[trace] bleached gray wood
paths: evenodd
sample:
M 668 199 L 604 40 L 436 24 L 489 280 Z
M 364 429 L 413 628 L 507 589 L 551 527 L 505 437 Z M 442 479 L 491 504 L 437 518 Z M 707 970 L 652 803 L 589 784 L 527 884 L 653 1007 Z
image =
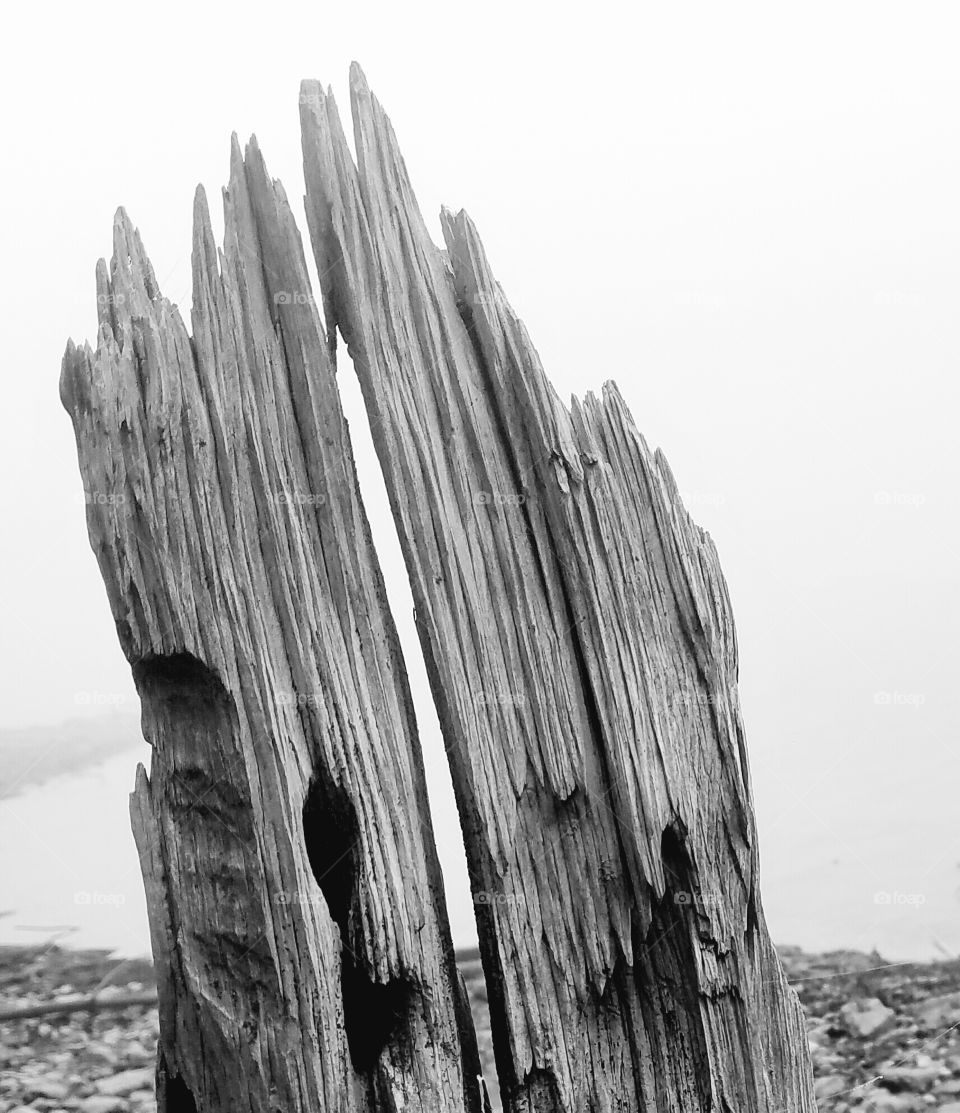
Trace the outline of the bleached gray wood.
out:
M 435 247 L 424 226 L 391 126 L 357 67 L 350 76 L 357 166 L 344 138 L 333 97 L 316 82 L 303 83 L 300 99 L 308 217 L 330 334 L 340 329 L 358 372 L 413 590 L 417 622 L 451 762 L 467 848 L 505 1108 L 511 1113 L 607 1111 L 812 1113 L 815 1107 L 803 1019 L 768 938 L 758 891 L 757 841 L 737 689 L 737 649 L 729 601 L 713 542 L 687 515 L 664 457 L 646 446 L 614 385 L 567 408 L 550 387 L 529 337 L 493 277 L 475 230 L 465 214 L 442 213 L 445 252 Z
M 131 663 L 143 705 L 143 731 L 153 750 L 150 773 L 140 768 L 130 805 L 145 881 L 160 1003 L 159 1106 L 162 1113 L 299 1113 L 381 1111 L 444 1113 L 480 1109 L 475 1038 L 452 950 L 407 680 L 359 492 L 323 328 L 311 296 L 300 240 L 282 190 L 270 180 L 254 143 L 243 157 L 234 141 L 222 253 L 215 248 L 205 197 L 198 191 L 194 216 L 192 337 L 175 307 L 161 295 L 138 235 L 122 210 L 115 221 L 113 261 L 96 269 L 100 324 L 96 348 L 68 345 L 61 378 L 61 397 L 73 421 L 88 507 L 88 527 L 124 652 Z

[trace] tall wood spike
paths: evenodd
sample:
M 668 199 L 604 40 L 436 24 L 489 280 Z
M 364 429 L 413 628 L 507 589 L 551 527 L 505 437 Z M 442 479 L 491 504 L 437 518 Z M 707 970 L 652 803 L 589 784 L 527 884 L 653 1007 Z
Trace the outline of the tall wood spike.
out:
M 160 997 L 159 1107 L 162 1113 L 479 1112 L 481 1100 L 475 1039 L 453 956 L 410 693 L 363 507 L 321 320 L 310 292 L 301 243 L 282 189 L 269 179 L 255 142 L 243 156 L 234 141 L 222 253 L 217 253 L 203 193 L 195 204 L 192 338 L 174 305 L 162 297 L 138 236 L 123 211 L 115 219 L 113 262 L 96 270 L 100 323 L 96 350 L 67 346 L 60 393 L 73 421 L 88 504 L 88 525 L 121 642 L 142 697 L 144 734 L 153 749 L 150 774 L 141 767 L 130 805 L 146 886 Z
M 589 1111 L 812 1113 L 815 1106 L 802 1014 L 768 938 L 759 896 L 757 843 L 737 689 L 737 649 L 729 602 L 713 542 L 689 519 L 663 455 L 650 451 L 613 384 L 567 409 L 549 384 L 530 339 L 493 276 L 476 232 L 465 213 L 441 215 L 446 251 L 435 248 L 424 225 L 389 121 L 355 66 L 350 77 L 357 165 L 348 147 L 332 96 L 316 82 L 303 83 L 300 100 L 308 218 L 330 335 L 339 328 L 359 375 L 413 590 L 418 627 L 449 752 L 467 848 L 493 1020 L 497 1064 L 507 1113 L 578 1113 Z

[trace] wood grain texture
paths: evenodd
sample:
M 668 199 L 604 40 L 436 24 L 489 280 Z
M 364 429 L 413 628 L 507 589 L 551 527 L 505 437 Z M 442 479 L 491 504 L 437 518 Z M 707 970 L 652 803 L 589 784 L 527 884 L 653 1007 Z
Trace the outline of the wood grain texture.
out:
M 88 505 L 88 526 L 121 642 L 142 696 L 144 735 L 153 748 L 150 775 L 140 768 L 131 809 L 145 880 L 160 999 L 159 1105 L 170 1113 L 297 1113 L 311 1111 L 477 1111 L 481 1106 L 475 1038 L 453 956 L 408 684 L 363 508 L 323 327 L 311 295 L 300 238 L 281 188 L 269 178 L 254 141 L 243 156 L 234 140 L 222 252 L 216 249 L 204 195 L 198 191 L 194 214 L 192 334 L 159 289 L 138 235 L 122 210 L 115 221 L 113 261 L 96 269 L 100 324 L 96 349 L 67 345 L 60 393 L 73 421 Z
M 418 628 L 451 762 L 471 871 L 504 1105 L 509 1112 L 653 1111 L 806 1112 L 815 1108 L 803 1020 L 768 938 L 757 885 L 757 844 L 737 687 L 737 648 L 729 601 L 712 540 L 688 516 L 663 455 L 650 451 L 613 384 L 567 408 L 549 385 L 529 337 L 494 279 L 475 229 L 465 214 L 442 213 L 445 250 L 436 248 L 425 229 L 391 125 L 356 66 L 350 79 L 356 163 L 346 142 L 333 97 L 316 82 L 304 82 L 300 98 L 308 218 L 331 343 L 339 328 L 359 375 L 413 590 Z

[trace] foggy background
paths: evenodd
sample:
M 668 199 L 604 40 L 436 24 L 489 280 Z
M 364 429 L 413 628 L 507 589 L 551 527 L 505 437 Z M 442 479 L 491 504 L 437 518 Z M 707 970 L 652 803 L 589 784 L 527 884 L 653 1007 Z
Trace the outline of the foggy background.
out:
M 1 938 L 82 923 L 75 940 L 146 950 L 143 899 L 126 806 L 136 761 L 150 758 L 138 732 L 136 699 L 88 540 L 72 432 L 56 391 L 65 339 L 96 341 L 95 260 L 110 253 L 113 210 L 122 203 L 141 232 L 163 293 L 189 312 L 191 205 L 196 182 L 206 185 L 216 223 L 232 132 L 257 134 L 269 168 L 294 201 L 303 194 L 297 92 L 303 76 L 333 84 L 342 115 L 349 115 L 347 65 L 356 57 L 392 119 L 427 222 L 439 243 L 439 204 L 467 208 L 480 229 L 494 270 L 564 398 L 616 379 L 646 440 L 664 448 L 692 514 L 716 538 L 738 625 L 743 705 L 759 823 L 764 902 L 774 940 L 813 947 L 877 945 L 888 958 L 960 952 L 957 643 L 960 553 L 957 446 L 960 279 L 960 14 L 951 3 L 756 5 L 472 5 L 190 5 L 176 1 L 157 10 L 116 3 L 19 9 L 0 64 L 5 158 L 2 231 L 5 390 L 0 481 L 3 504 L 0 751 L 17 754 L 0 811 Z M 355 380 L 343 359 L 340 374 L 363 489 L 408 658 L 457 942 L 475 935 L 448 775 L 410 615 L 410 596 Z M 109 759 L 31 786 L 37 769 L 78 763 L 90 738 L 108 738 Z

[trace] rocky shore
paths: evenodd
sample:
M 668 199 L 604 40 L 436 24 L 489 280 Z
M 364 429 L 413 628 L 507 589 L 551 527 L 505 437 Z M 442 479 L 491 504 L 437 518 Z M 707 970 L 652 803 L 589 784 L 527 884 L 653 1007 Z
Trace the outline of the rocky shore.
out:
M 146 996 L 154 986 L 152 966 L 145 960 L 119 961 L 103 951 L 73 951 L 57 948 L 0 947 L 0 1016 L 11 1011 L 42 1013 L 0 1020 L 0 1113 L 59 1113 L 143 1113 L 154 1108 L 153 1075 L 158 1026 L 155 1006 L 122 1002 Z M 889 963 L 879 956 L 846 951 L 814 956 L 794 948 L 782 948 L 781 958 L 806 1010 L 808 1034 L 815 1067 L 819 1108 L 832 1113 L 960 1113 L 960 961 L 929 963 Z M 474 1003 L 485 1069 L 493 1091 L 493 1065 L 484 987 L 476 955 L 464 952 L 460 962 Z M 40 1012 L 48 1003 L 95 996 L 99 1007 L 54 1013 Z
M 103 1006 L 93 1012 L 85 1010 L 0 1021 L 0 1113 L 11 1113 L 15 1110 L 78 1111 L 85 1113 L 136 1113 L 155 1109 L 154 1076 L 158 1022 L 156 1007 L 147 1004 L 116 1009 L 110 1002 L 155 988 L 152 965 L 146 960 L 121 962 L 104 951 L 73 951 L 59 948 L 1 947 L 0 952 L 0 1011 L 22 1010 L 59 1000 L 96 996 Z
M 918 1113 L 923 1110 L 960 1113 L 960 961 L 929 963 L 888 963 L 880 956 L 847 951 L 814 956 L 792 948 L 781 948 L 781 959 L 805 1009 L 820 1109 L 838 1113 L 856 1110 L 866 1113 Z

